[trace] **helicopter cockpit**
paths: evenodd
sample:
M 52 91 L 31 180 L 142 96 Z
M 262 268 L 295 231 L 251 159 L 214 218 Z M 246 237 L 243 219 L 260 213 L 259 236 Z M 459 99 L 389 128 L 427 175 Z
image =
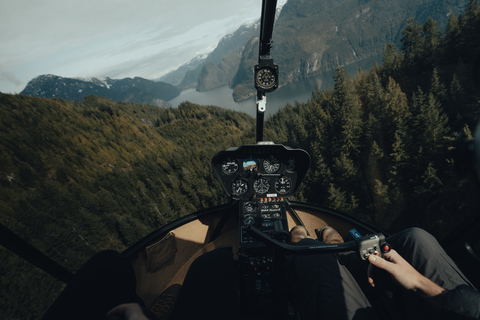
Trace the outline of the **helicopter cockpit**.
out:
M 282 144 L 265 141 L 263 128 L 267 105 L 267 94 L 279 88 L 279 70 L 270 53 L 277 0 L 263 0 L 260 28 L 258 64 L 253 67 L 253 84 L 256 90 L 256 145 L 253 138 L 246 144 L 224 150 L 229 145 L 223 145 L 220 152 L 216 146 L 206 159 L 210 159 L 213 172 L 228 199 L 227 203 L 198 200 L 204 191 L 185 180 L 184 187 L 197 194 L 180 198 L 179 202 L 197 199 L 196 211 L 181 212 L 172 207 L 172 218 L 129 243 L 118 256 L 127 264 L 135 280 L 134 291 L 146 309 L 151 310 L 159 320 L 167 319 L 183 289 L 189 270 L 197 258 L 216 249 L 226 249 L 232 253 L 238 277 L 238 295 L 239 309 L 230 310 L 231 315 L 245 319 L 299 319 L 287 288 L 288 274 L 286 267 L 290 258 L 320 253 L 356 252 L 356 260 L 367 260 L 370 255 L 382 255 L 391 249 L 386 240 L 389 235 L 375 219 L 389 219 L 378 215 L 365 216 L 361 211 L 358 215 L 351 215 L 340 206 L 334 207 L 328 201 L 316 199 L 318 188 L 309 186 L 304 189 L 302 183 L 325 179 L 318 169 L 310 177 L 308 170 L 316 164 L 316 155 L 308 143 L 315 140 L 317 136 L 298 144 L 310 151 L 286 146 L 291 140 L 277 138 Z M 449 255 L 477 288 L 480 284 L 478 269 L 480 262 L 480 219 L 471 215 L 440 243 Z M 368 195 L 379 201 L 370 204 L 387 216 L 394 205 L 388 206 L 388 196 L 396 197 L 394 185 L 389 186 L 389 174 L 396 175 L 395 167 L 403 162 L 416 162 L 388 149 L 383 153 L 398 156 L 392 165 L 371 169 L 385 154 L 374 154 L 377 141 L 371 141 L 372 149 L 366 149 L 362 165 L 368 167 L 359 188 L 370 188 Z M 75 276 L 27 246 L 0 224 L 0 243 L 6 247 L 17 241 L 12 251 L 22 253 L 41 269 L 66 283 Z M 319 240 L 318 229 L 330 226 L 337 230 L 346 242 L 331 244 L 317 241 L 315 245 L 292 245 L 289 232 L 296 226 L 304 227 L 308 235 Z M 423 180 L 439 189 L 441 184 L 431 172 L 442 169 L 426 163 L 424 176 L 407 178 Z M 167 192 L 157 192 L 160 198 L 169 200 L 170 183 L 176 182 L 174 177 L 164 175 Z M 453 212 L 446 223 L 455 220 L 456 204 L 465 205 L 460 200 L 447 205 L 444 209 Z M 465 143 L 465 159 L 471 159 L 473 150 L 480 150 L 469 141 Z M 394 146 L 409 143 L 401 140 L 402 127 L 395 132 Z M 399 192 L 395 205 L 410 201 L 411 208 L 417 206 L 414 199 L 404 199 Z M 107 224 L 121 235 L 123 224 Z M 151 205 L 152 216 L 163 214 L 155 205 Z M 308 188 L 312 190 L 308 198 L 303 194 L 297 198 L 298 193 Z M 209 169 L 208 178 L 204 179 L 206 188 L 212 187 Z M 132 222 L 121 217 L 114 217 L 125 224 Z M 139 180 L 137 184 L 142 191 L 146 185 Z M 321 143 L 336 137 L 334 132 Z M 129 175 L 129 169 L 122 168 L 122 174 Z M 454 197 L 467 188 L 465 183 Z M 79 232 L 79 239 L 88 244 Z M 352 158 L 352 164 L 362 162 Z M 394 234 L 395 230 L 384 229 Z M 480 163 L 478 155 L 475 164 Z M 478 144 L 480 136 L 475 136 Z
M 289 204 L 289 199 L 299 187 L 310 165 L 310 155 L 304 150 L 291 148 L 271 142 L 262 142 L 255 145 L 246 145 L 230 149 L 217 153 L 212 160 L 212 167 L 225 192 L 232 198 L 238 201 L 238 260 L 240 313 L 244 318 L 265 317 L 280 312 L 289 304 L 284 293 L 286 289 L 284 264 L 288 254 L 309 254 L 353 250 L 358 250 L 361 258 L 365 260 L 371 254 L 381 255 L 390 250 L 383 234 L 379 233 L 362 237 L 355 231 L 352 241 L 342 244 L 319 244 L 314 246 L 298 247 L 290 244 L 290 237 L 288 216 L 292 215 L 299 224 L 303 225 L 302 221 Z

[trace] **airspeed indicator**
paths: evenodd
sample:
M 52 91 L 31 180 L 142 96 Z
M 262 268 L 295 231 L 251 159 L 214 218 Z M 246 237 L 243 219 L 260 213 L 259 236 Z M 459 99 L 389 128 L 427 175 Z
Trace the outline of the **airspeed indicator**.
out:
M 239 166 L 238 162 L 235 160 L 230 159 L 226 159 L 222 164 L 222 169 L 224 173 L 228 174 L 232 174 L 236 172 L 238 170 Z

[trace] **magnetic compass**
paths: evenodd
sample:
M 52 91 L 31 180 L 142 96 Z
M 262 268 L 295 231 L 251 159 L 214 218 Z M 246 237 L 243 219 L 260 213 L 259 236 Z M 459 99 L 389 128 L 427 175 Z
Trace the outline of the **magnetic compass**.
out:
M 270 89 L 274 87 L 276 82 L 276 76 L 271 68 L 263 68 L 258 71 L 256 75 L 256 82 L 258 86 L 259 87 L 263 89 Z
M 265 92 L 269 92 L 273 91 L 278 88 L 278 66 L 272 63 L 274 62 L 269 60 L 261 65 L 255 65 L 255 89 Z

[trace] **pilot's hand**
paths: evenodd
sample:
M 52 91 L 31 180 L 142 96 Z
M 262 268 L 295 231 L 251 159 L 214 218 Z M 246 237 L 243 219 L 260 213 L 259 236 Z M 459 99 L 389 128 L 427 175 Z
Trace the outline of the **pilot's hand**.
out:
M 417 271 L 402 257 L 393 249 L 389 252 L 384 254 L 385 260 L 379 257 L 371 254 L 368 258 L 369 262 L 374 266 L 384 270 L 388 272 L 396 282 L 406 289 L 415 291 L 418 282 L 420 281 L 419 278 L 423 276 Z M 372 268 L 369 268 L 368 281 L 373 288 L 375 286 L 375 282 L 372 276 Z
M 414 268 L 402 257 L 393 249 L 389 252 L 384 254 L 385 259 L 379 257 L 371 254 L 368 258 L 369 262 L 374 266 L 384 270 L 390 274 L 393 279 L 405 289 L 419 293 L 425 297 L 430 298 L 445 296 L 447 291 L 422 275 Z M 375 284 L 371 271 L 371 268 L 369 268 L 368 281 L 373 288 Z
M 115 319 L 136 320 L 149 320 L 145 315 L 142 310 L 142 309 L 139 304 L 135 303 L 131 303 L 129 304 L 123 304 L 116 307 L 111 310 L 107 313 L 107 319 L 111 318 Z

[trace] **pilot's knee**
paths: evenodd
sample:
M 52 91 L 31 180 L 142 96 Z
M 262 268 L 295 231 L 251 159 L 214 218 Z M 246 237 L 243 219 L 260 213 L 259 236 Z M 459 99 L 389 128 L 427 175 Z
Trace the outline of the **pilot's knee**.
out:
M 431 247 L 437 245 L 438 243 L 435 237 L 428 232 L 423 229 L 417 227 L 413 227 L 404 230 L 395 234 L 387 239 L 387 240 L 397 251 L 401 252 L 405 250 L 409 250 L 415 248 L 427 247 Z
M 405 230 L 405 237 L 411 241 L 416 241 L 414 242 L 421 241 L 429 240 L 435 239 L 430 233 L 423 229 L 418 227 L 412 227 Z

